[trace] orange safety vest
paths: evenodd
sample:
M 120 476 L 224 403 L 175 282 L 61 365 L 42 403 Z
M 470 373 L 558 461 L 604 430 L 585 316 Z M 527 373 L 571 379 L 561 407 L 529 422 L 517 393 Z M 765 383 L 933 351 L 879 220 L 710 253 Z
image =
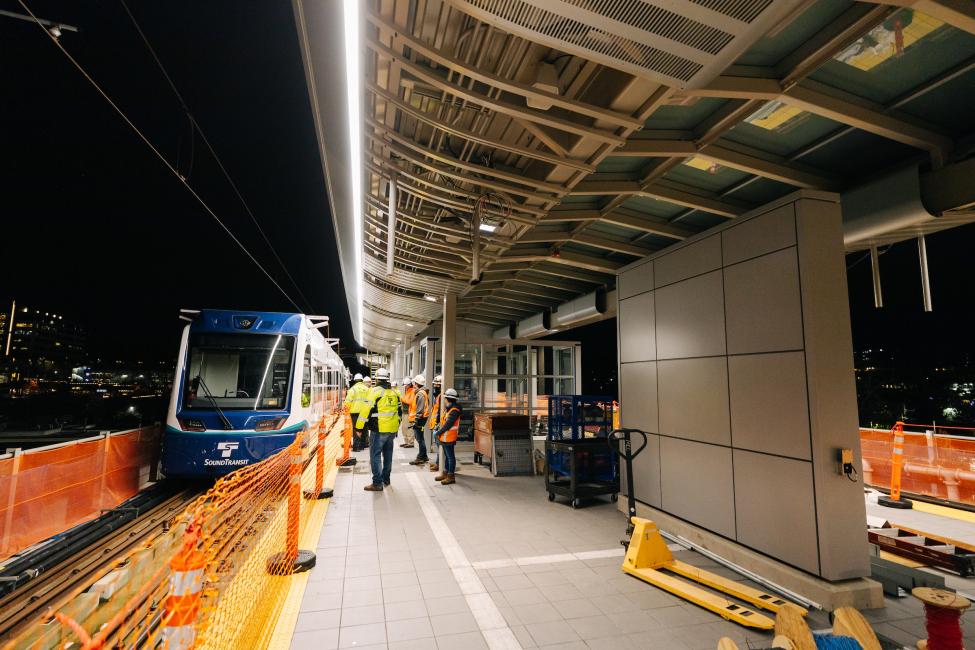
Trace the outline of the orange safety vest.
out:
M 454 411 L 458 411 L 458 416 L 451 428 L 438 435 L 438 439 L 443 443 L 451 443 L 456 442 L 459 433 L 460 419 L 459 415 L 461 410 L 455 406 L 447 409 L 444 413 L 440 421 L 441 426 L 446 422 L 448 418 Z
M 437 419 L 439 415 L 440 407 L 440 401 L 441 395 L 438 395 L 434 401 L 428 417 L 428 426 L 432 432 L 437 426 Z
M 424 405 L 424 411 L 419 416 L 423 418 L 429 418 L 430 412 L 429 395 L 425 389 L 421 389 L 418 391 L 414 390 L 411 394 L 411 398 L 409 402 L 408 418 L 411 425 L 415 422 L 417 415 L 416 410 L 417 394 L 422 392 L 425 396 Z

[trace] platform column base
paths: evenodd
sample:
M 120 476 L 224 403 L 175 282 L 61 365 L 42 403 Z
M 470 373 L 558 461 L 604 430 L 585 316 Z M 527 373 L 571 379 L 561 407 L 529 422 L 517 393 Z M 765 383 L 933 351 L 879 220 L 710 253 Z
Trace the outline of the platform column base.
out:
M 909 500 L 901 498 L 896 500 L 888 496 L 880 496 L 878 499 L 878 505 L 891 508 L 900 509 L 913 509 L 913 502 Z
M 289 562 L 287 556 L 284 552 L 274 554 L 268 558 L 267 565 L 268 574 L 276 575 L 290 575 L 307 571 L 312 569 L 316 564 L 316 556 L 314 552 L 306 550 L 299 550 L 297 556 L 293 561 Z
M 311 500 L 318 500 L 332 498 L 334 493 L 332 489 L 325 488 L 322 491 L 317 493 L 313 490 L 307 490 L 303 492 L 304 498 Z

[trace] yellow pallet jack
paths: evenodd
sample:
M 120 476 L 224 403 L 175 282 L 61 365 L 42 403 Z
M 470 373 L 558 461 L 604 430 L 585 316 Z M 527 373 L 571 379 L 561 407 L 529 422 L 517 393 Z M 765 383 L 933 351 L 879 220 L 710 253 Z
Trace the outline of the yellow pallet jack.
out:
M 628 506 L 628 539 L 622 542 L 628 548 L 621 568 L 624 572 L 741 625 L 764 630 L 773 630 L 774 622 L 771 618 L 699 586 L 703 585 L 768 611 L 777 612 L 788 601 L 675 559 L 653 521 L 636 516 L 633 482 L 632 461 L 647 445 L 646 433 L 636 429 L 620 429 L 612 432 L 607 439 L 608 444 L 626 463 Z M 634 450 L 630 436 L 635 433 L 643 436 L 643 444 Z M 694 582 L 689 582 L 670 574 L 676 574 Z

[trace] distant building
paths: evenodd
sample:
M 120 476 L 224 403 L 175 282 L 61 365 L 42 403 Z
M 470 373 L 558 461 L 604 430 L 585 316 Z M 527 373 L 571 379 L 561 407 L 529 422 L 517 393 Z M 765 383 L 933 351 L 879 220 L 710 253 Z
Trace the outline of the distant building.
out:
M 72 368 L 79 366 L 84 361 L 86 334 L 83 328 L 58 314 L 29 307 L 13 301 L 0 318 L 0 380 L 13 381 L 39 379 L 70 379 Z

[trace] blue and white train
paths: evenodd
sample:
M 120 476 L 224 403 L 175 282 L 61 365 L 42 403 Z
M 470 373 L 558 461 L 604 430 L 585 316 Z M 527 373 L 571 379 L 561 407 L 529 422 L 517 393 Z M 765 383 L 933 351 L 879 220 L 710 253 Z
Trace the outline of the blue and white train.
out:
M 169 477 L 217 477 L 266 458 L 290 444 L 299 432 L 312 432 L 326 412 L 342 407 L 348 372 L 331 344 L 318 329 L 329 322 L 326 317 L 284 313 L 217 310 L 182 310 L 181 318 L 188 321 L 182 336 L 163 443 L 162 470 Z

